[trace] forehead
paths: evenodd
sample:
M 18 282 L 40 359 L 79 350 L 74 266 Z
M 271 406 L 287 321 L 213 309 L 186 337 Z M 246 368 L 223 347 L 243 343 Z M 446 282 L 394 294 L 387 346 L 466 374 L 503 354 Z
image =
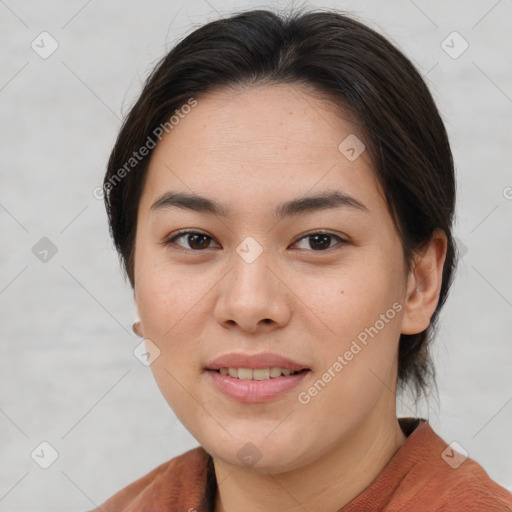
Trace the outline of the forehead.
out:
M 260 194 L 267 200 L 276 195 L 300 195 L 315 187 L 331 189 L 335 187 L 349 193 L 365 196 L 376 193 L 378 188 L 368 152 L 364 151 L 357 159 L 351 160 L 340 149 L 340 145 L 350 136 L 364 141 L 360 127 L 339 107 L 319 97 L 301 85 L 262 85 L 241 90 L 223 89 L 198 97 L 196 106 L 189 111 L 158 144 L 152 155 L 144 195 L 154 197 L 168 187 L 226 198 L 237 193 L 243 197 Z

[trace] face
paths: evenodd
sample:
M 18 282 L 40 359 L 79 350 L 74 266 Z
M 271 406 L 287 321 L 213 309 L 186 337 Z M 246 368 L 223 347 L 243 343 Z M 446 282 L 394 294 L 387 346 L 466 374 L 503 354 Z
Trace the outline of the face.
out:
M 335 108 L 298 85 L 266 85 L 241 91 L 223 90 L 199 98 L 196 106 L 163 138 L 153 153 L 139 207 L 135 254 L 135 296 L 143 335 L 161 351 L 151 366 L 162 393 L 180 420 L 207 451 L 225 463 L 241 467 L 254 460 L 254 470 L 279 472 L 296 469 L 340 448 L 359 429 L 387 411 L 394 416 L 398 342 L 404 311 L 402 306 L 407 286 L 402 247 L 378 185 L 368 152 L 354 145 L 354 135 L 365 143 L 360 131 Z M 176 194 L 201 196 L 209 201 L 192 201 Z M 284 375 L 295 367 L 296 374 Z

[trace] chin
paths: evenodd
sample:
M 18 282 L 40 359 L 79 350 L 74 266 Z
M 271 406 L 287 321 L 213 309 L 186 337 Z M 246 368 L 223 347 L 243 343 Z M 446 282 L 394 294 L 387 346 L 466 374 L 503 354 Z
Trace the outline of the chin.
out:
M 271 441 L 263 435 L 261 433 L 252 435 L 248 433 L 242 437 L 230 437 L 226 434 L 201 442 L 202 447 L 215 458 L 220 459 L 225 463 L 240 469 L 246 469 L 255 473 L 268 474 L 280 474 L 297 469 L 313 461 L 314 455 L 308 457 L 304 445 L 293 440 L 276 437 Z

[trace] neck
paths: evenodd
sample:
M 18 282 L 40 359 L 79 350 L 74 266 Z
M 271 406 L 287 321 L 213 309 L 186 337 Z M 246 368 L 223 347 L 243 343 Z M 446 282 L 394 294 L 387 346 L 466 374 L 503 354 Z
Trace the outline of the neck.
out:
M 214 459 L 216 478 L 219 483 L 215 503 L 215 512 L 230 512 L 240 510 L 251 512 L 265 510 L 269 512 L 321 512 L 327 510 L 339 510 L 368 487 L 381 472 L 396 452 L 405 443 L 406 438 L 400 428 L 394 408 L 387 418 L 383 418 L 381 408 L 376 408 L 366 422 L 325 456 L 308 465 L 286 473 L 276 474 L 252 472 L 229 465 L 218 459 Z

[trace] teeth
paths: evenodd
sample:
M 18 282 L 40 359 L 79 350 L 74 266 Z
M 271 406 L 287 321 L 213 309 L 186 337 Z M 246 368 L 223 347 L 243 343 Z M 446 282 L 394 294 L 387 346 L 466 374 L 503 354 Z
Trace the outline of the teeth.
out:
M 252 376 L 254 380 L 266 380 L 270 378 L 270 370 L 271 369 L 268 368 L 264 369 L 256 369 L 252 370 Z
M 238 371 L 238 378 L 241 379 L 245 380 L 249 380 L 253 378 L 253 370 L 248 368 L 239 368 Z
M 231 377 L 238 378 L 244 380 L 265 380 L 282 376 L 287 376 L 297 373 L 290 370 L 290 369 L 275 367 L 261 369 L 239 368 L 230 367 L 228 368 L 220 368 L 219 371 L 221 375 L 228 375 Z
M 277 367 L 273 367 L 271 368 L 270 369 L 270 377 L 274 378 L 275 377 L 279 377 L 281 374 L 281 368 Z

